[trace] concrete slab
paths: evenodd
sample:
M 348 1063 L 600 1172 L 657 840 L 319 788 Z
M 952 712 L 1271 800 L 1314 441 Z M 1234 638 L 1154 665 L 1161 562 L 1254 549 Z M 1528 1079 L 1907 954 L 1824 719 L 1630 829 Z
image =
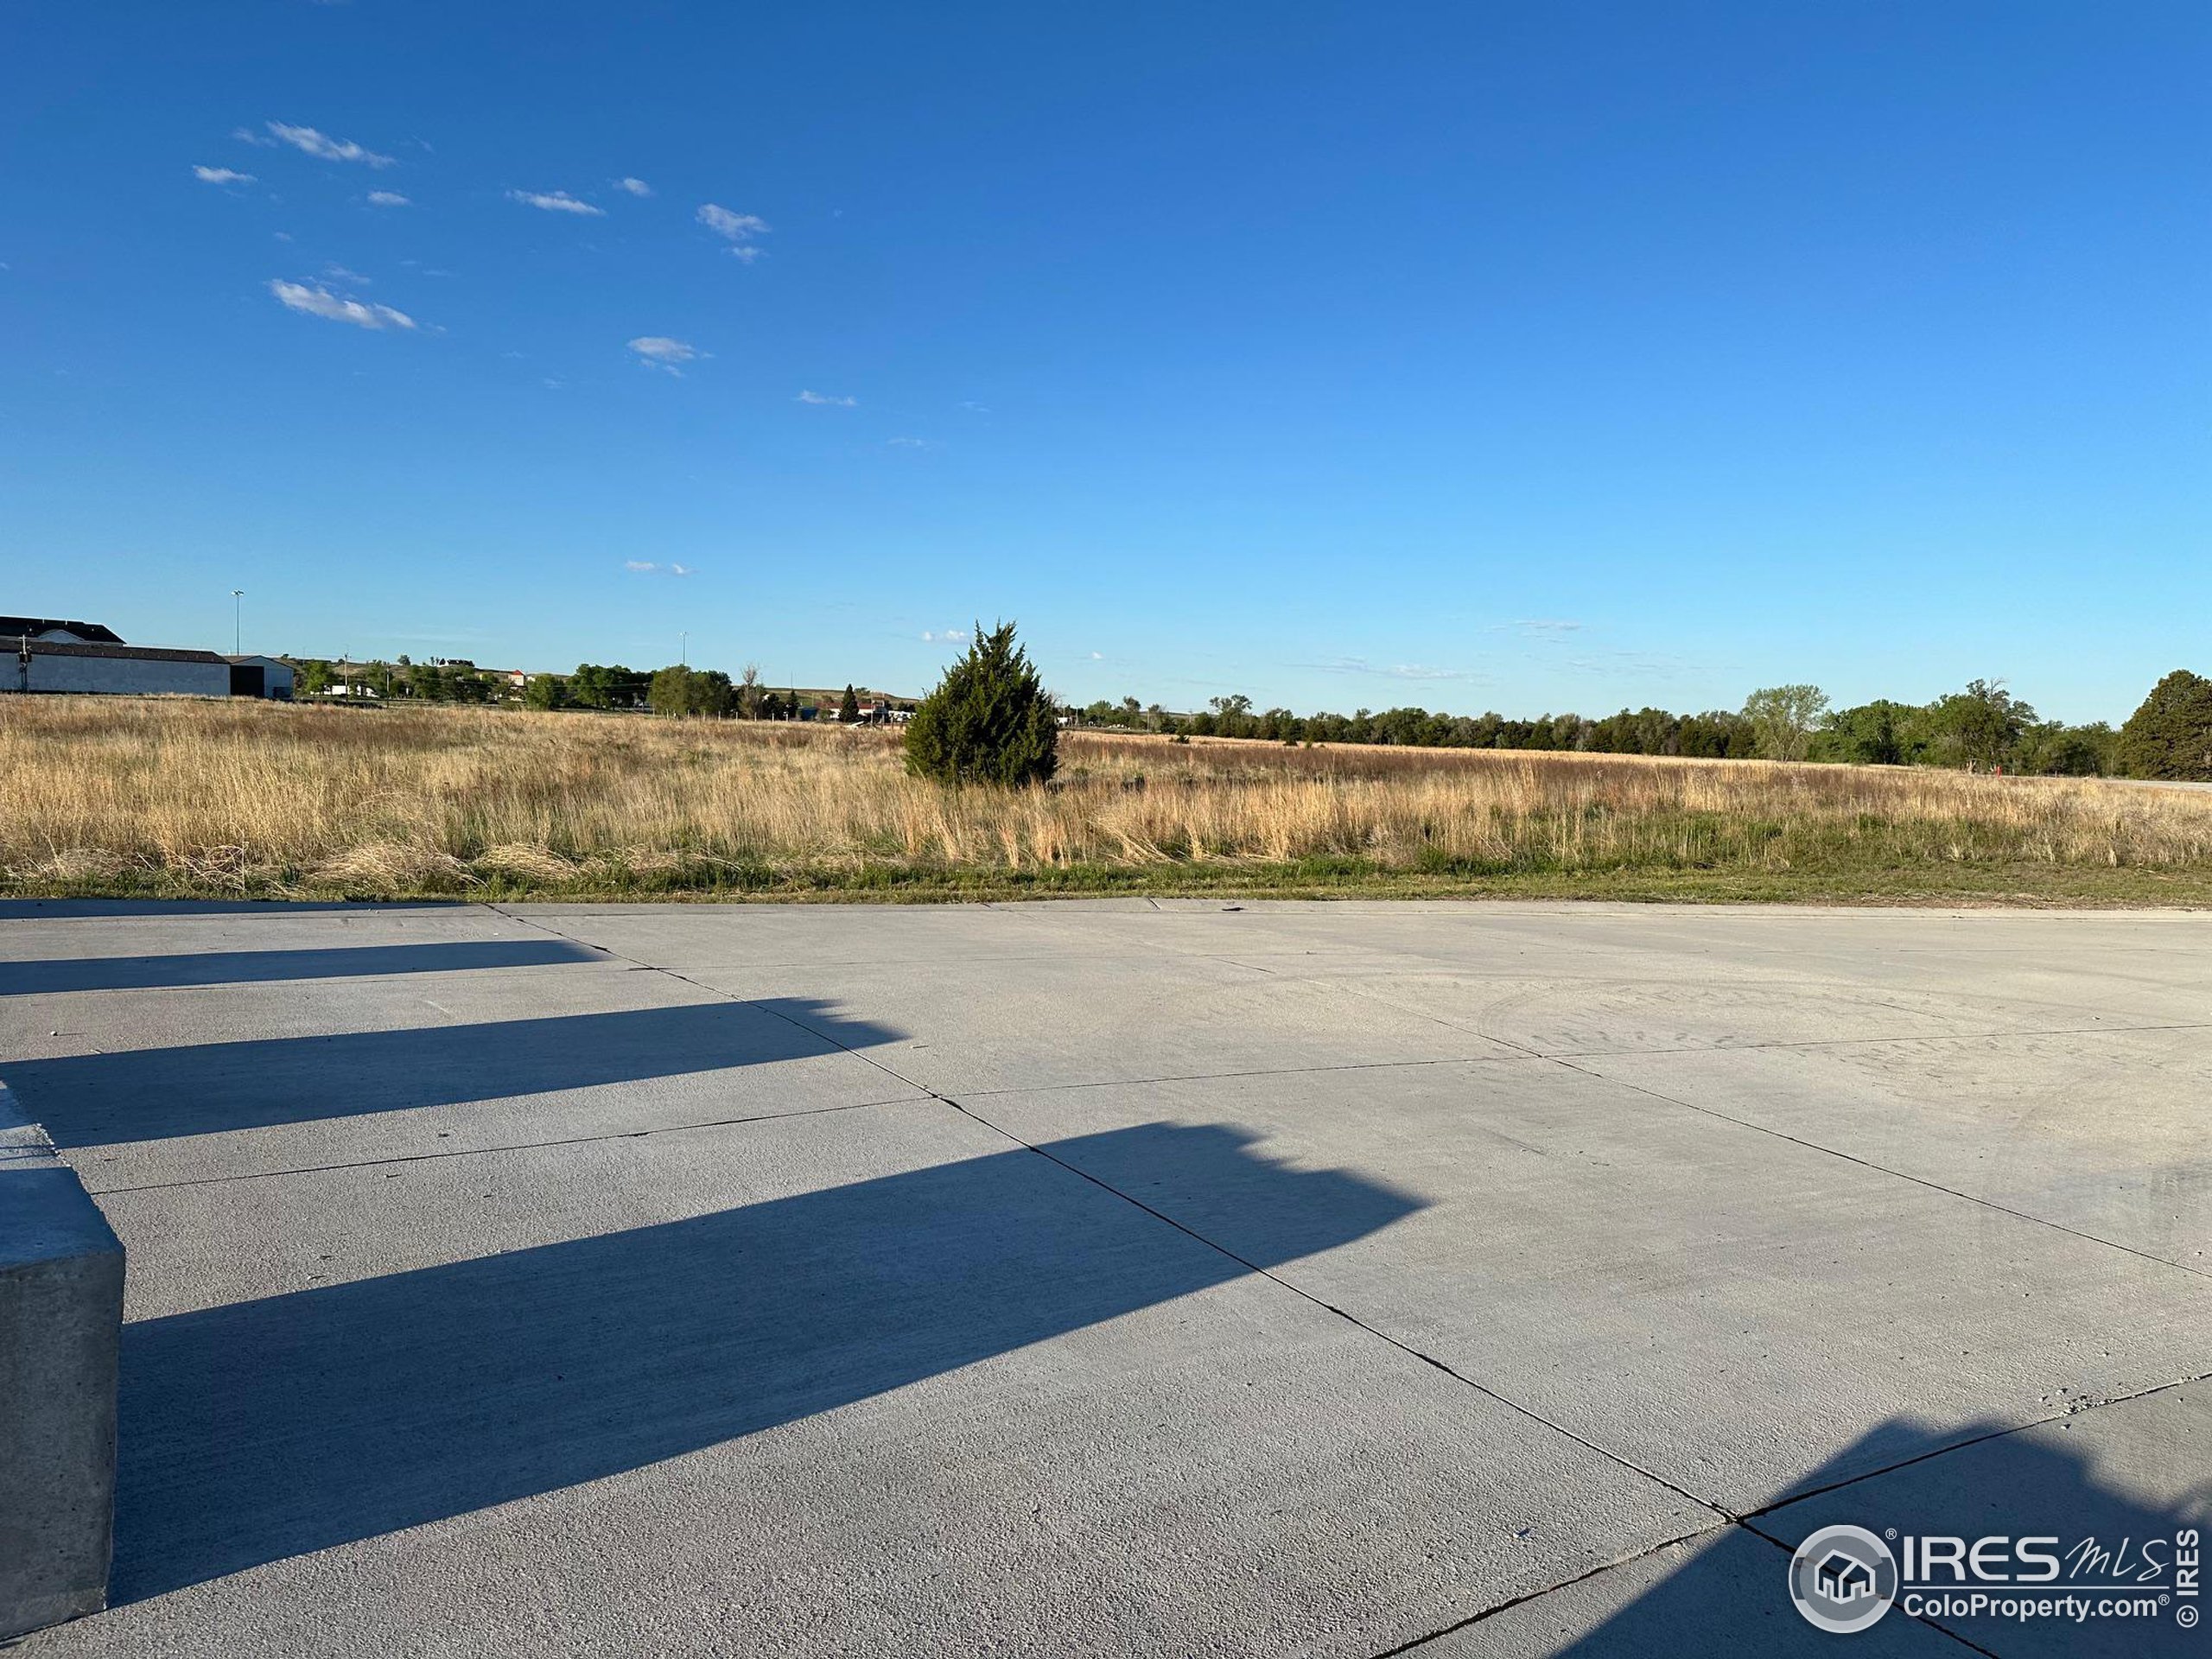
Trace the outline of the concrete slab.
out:
M 146 1259 L 126 1330 L 117 1611 L 41 1639 L 35 1653 L 707 1650 L 759 1654 L 1006 1650 L 1372 1653 L 1451 1622 L 1472 1598 L 1508 1595 L 1712 1523 L 1711 1512 L 1404 1354 L 1052 1161 L 933 1102 L 926 1106 L 112 1198 L 118 1226 Z M 1274 1186 L 1285 1249 L 1319 1251 L 1402 1220 L 1412 1201 L 1376 1184 L 1320 1170 L 1268 1172 L 1229 1131 L 1158 1128 L 1175 1161 Z
M 143 906 L 90 901 L 11 901 L 11 908 L 0 909 L 0 962 L 13 963 L 147 957 L 156 959 L 207 953 L 537 940 L 544 931 L 484 906 L 461 905 L 410 906 L 183 904 Z
M 1425 1206 L 1399 1226 L 1281 1271 L 1287 1281 L 1684 1489 L 1732 1510 L 1769 1503 L 1847 1462 L 1862 1437 L 1904 1411 L 1968 1427 L 2037 1420 L 2072 1399 L 2132 1392 L 2212 1368 L 2212 1280 L 1541 1061 L 1526 1059 L 1465 1065 L 1027 1092 L 976 1098 L 969 1109 L 1032 1143 L 1081 1136 L 1085 1171 L 1235 1252 L 1267 1253 L 1273 1217 L 1226 1182 L 1197 1177 L 1112 1132 L 1152 1122 L 1236 1123 L 1274 1160 L 1345 1168 L 1420 1197 Z
M 1599 1055 L 1578 1060 L 1587 1070 L 1791 1135 L 2204 1272 L 2212 1272 L 2212 1157 L 2196 1114 L 2174 1109 L 2176 1101 L 2212 1099 L 2212 1026 L 2162 1030 L 1999 1036 L 1902 1042 L 1857 1041 L 1724 1052 Z
M 1506 1046 L 1424 1016 L 1215 961 L 1162 955 L 1090 958 L 1074 951 L 1062 957 L 1001 962 L 949 962 L 925 974 L 902 968 L 699 969 L 690 977 L 741 999 L 767 995 L 778 986 L 804 1000 L 841 1001 L 907 1038 L 877 1054 L 909 1080 L 951 1094 L 1156 1078 L 1431 1062 L 1510 1054 Z
M 1561 906 L 1462 902 L 1430 905 L 1350 902 L 1313 905 L 1253 899 L 1231 913 L 1211 904 L 1150 919 L 1055 906 L 1027 907 L 1041 925 L 1084 926 L 1096 940 L 1149 938 L 1166 947 L 1247 958 L 1274 953 L 1337 956 L 1349 949 L 1389 953 L 1409 972 L 1491 973 L 1537 980 L 1679 983 L 1793 982 L 2032 1004 L 2074 1015 L 2088 1009 L 2141 1024 L 2177 1018 L 2200 1021 L 2212 999 L 2212 969 L 2204 948 L 2212 918 L 2201 913 L 1817 909 L 1792 906 Z
M 1097 940 L 1083 948 L 1037 926 L 1033 906 L 586 906 L 534 905 L 502 906 L 500 913 L 630 957 L 679 971 L 732 967 L 837 966 L 909 967 L 933 970 L 949 962 L 1018 961 L 1066 954 L 1072 947 L 1097 951 Z M 1155 947 L 1135 941 L 1122 947 L 1128 954 L 1156 955 Z
M 1667 1542 L 1830 1480 L 1887 1481 L 1906 1421 L 1923 1450 L 2212 1370 L 2202 1243 L 2196 1135 L 2212 925 L 2201 917 L 1122 900 L 995 907 L 0 908 L 0 1074 L 25 1077 L 135 1251 L 125 1363 L 125 1606 L 37 1641 L 56 1653 L 1120 1651 L 1373 1654 L 1435 1636 L 1439 1651 L 1787 1651 L 1798 1638 L 1771 1543 L 1728 1530 L 1669 1556 Z M 2145 1452 L 2212 1486 L 2196 1432 L 2146 1417 Z M 1921 1640 L 1894 1617 L 1861 1645 Z
M 55 1021 L 54 1036 L 16 1041 L 8 1075 L 98 1192 L 158 1182 L 222 1179 L 382 1158 L 407 1158 L 842 1107 L 920 1095 L 849 1052 L 895 1040 L 899 1033 L 819 1000 L 781 996 L 743 1005 L 667 975 L 598 964 L 538 970 L 499 970 L 156 991 L 0 998 L 0 1040 L 29 1014 Z

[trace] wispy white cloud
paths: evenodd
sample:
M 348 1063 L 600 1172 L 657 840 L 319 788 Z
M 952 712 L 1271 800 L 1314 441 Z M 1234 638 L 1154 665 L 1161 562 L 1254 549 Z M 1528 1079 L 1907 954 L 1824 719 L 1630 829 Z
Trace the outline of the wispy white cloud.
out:
M 966 643 L 972 638 L 969 630 L 957 627 L 940 630 L 925 630 L 921 636 L 922 641 L 934 643 Z
M 575 197 L 565 191 L 543 193 L 511 189 L 505 193 L 509 200 L 543 210 L 582 216 L 604 216 L 604 209 Z
M 632 560 L 625 561 L 625 569 L 636 573 L 650 573 L 658 569 L 658 565 L 654 562 Z
M 668 567 L 670 573 L 677 577 L 687 577 L 696 573 L 696 568 L 678 563 L 671 563 Z
M 988 408 L 978 402 L 972 400 L 963 400 L 957 405 L 963 411 L 980 415 L 988 415 L 991 412 Z
M 651 197 L 654 193 L 651 186 L 642 180 L 634 177 L 626 176 L 615 181 L 615 188 L 636 197 Z
M 751 264 L 763 251 L 753 244 L 753 238 L 772 230 L 766 221 L 754 214 L 741 213 L 710 202 L 696 209 L 696 220 L 733 245 L 724 251 L 745 264 Z
M 1491 625 L 1486 632 L 1512 632 L 1529 638 L 1554 639 L 1583 630 L 1586 625 L 1579 620 L 1555 619 L 1519 619 L 1505 623 Z
M 810 390 L 803 390 L 795 400 L 805 404 L 832 407 L 850 408 L 857 406 L 857 398 L 849 396 L 824 394 Z
M 1362 658 L 1343 657 L 1326 662 L 1297 665 L 1331 673 L 1389 678 L 1418 683 L 1430 683 L 1478 680 L 1485 677 L 1474 671 L 1415 664 L 1375 664 Z
M 374 190 L 367 194 L 366 200 L 370 204 L 380 207 L 407 207 L 412 205 L 410 198 L 400 193 L 386 190 Z
M 699 360 L 706 355 L 687 342 L 669 337 L 649 336 L 632 339 L 627 346 L 642 365 L 661 369 L 681 378 L 683 365 Z
M 639 574 L 664 574 L 676 577 L 687 577 L 696 573 L 696 568 L 677 563 L 662 563 L 651 561 L 629 560 L 625 562 L 625 569 L 628 571 Z
M 1599 675 L 1634 674 L 1643 677 L 1669 679 L 1722 671 L 1733 665 L 1695 663 L 1674 654 L 1617 648 L 1609 648 L 1568 658 L 1566 665 L 1573 671 Z
M 218 185 L 250 184 L 257 181 L 254 175 L 226 168 L 195 165 L 192 170 L 194 177 L 203 182 Z
M 373 280 L 338 264 L 331 263 L 325 265 L 322 275 L 327 279 L 343 283 L 370 285 Z
M 362 162 L 377 169 L 395 164 L 395 157 L 372 151 L 356 142 L 335 139 L 315 128 L 270 122 L 264 124 L 270 138 L 322 160 Z M 267 143 L 240 130 L 237 136 L 246 137 L 249 143 Z
M 270 292 L 286 308 L 307 315 L 346 322 L 362 327 L 378 330 L 391 328 L 413 330 L 418 326 L 410 316 L 388 306 L 366 302 L 332 294 L 326 288 L 272 279 L 267 285 Z
M 929 449 L 938 447 L 931 441 L 918 437 L 900 435 L 889 438 L 886 441 L 887 446 L 911 449 Z

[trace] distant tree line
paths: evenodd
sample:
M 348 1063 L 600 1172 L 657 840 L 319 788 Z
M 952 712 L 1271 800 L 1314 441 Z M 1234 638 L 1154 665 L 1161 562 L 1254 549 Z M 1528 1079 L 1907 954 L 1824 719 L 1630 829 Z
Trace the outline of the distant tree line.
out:
M 1255 711 L 1247 696 L 1216 696 L 1204 711 L 1179 715 L 1131 697 L 1096 702 L 1072 714 L 1084 725 L 1193 736 L 1216 736 L 1297 744 L 1352 743 L 1954 767 L 2051 775 L 2105 775 L 2212 779 L 2212 681 L 2180 670 L 2166 677 L 2124 728 L 2043 719 L 2001 682 L 1980 679 L 1923 705 L 1880 700 L 1837 710 L 1818 687 L 1803 684 L 1761 688 L 1740 709 L 1679 715 L 1651 706 L 1592 719 L 1569 713 L 1515 720 L 1493 712 L 1474 716 L 1435 713 L 1416 707 L 1300 715 L 1283 707 Z
M 1361 744 L 1953 767 L 2047 775 L 2109 775 L 2212 781 L 2212 680 L 2179 669 L 2164 677 L 2123 728 L 2046 720 L 1999 681 L 1980 679 L 1923 705 L 1882 700 L 1837 709 L 1818 687 L 1797 683 L 1755 690 L 1741 709 L 1678 714 L 1650 707 L 1592 718 L 1569 712 L 1527 719 L 1432 712 L 1418 707 L 1300 715 L 1281 707 L 1255 710 L 1246 695 L 1217 696 L 1204 711 L 1179 715 L 1130 696 L 1064 711 L 1077 724 L 1182 736 L 1212 736 L 1294 744 Z M 803 706 L 798 691 L 769 690 L 749 664 L 738 677 L 677 664 L 646 673 L 620 664 L 581 664 L 571 675 L 534 675 L 518 692 L 508 674 L 480 670 L 466 658 L 415 663 L 404 654 L 390 664 L 347 664 L 314 658 L 291 658 L 303 697 L 337 693 L 474 705 L 519 702 L 535 709 L 645 710 L 674 717 L 796 720 Z M 1024 658 L 1016 675 L 1009 632 L 984 677 L 1034 675 Z M 855 687 L 847 685 L 835 717 L 847 722 L 863 717 Z
M 295 669 L 297 695 L 317 697 L 341 694 L 380 700 L 410 699 L 429 702 L 484 705 L 510 701 L 515 694 L 508 674 L 480 669 L 468 659 L 438 659 L 419 664 L 404 653 L 390 663 L 348 664 L 315 658 L 284 658 Z

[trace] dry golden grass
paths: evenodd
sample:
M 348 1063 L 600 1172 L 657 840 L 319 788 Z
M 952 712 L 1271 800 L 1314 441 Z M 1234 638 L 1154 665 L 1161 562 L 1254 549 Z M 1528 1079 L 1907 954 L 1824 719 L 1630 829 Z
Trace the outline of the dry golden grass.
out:
M 1169 890 L 1587 892 L 1642 897 L 1953 896 L 2169 902 L 2212 899 L 2212 798 L 2083 781 L 1979 778 L 1948 772 L 1488 752 L 1321 747 L 1072 735 L 1053 786 L 1017 793 L 949 790 L 903 775 L 894 733 L 421 707 L 368 711 L 257 703 L 78 698 L 0 698 L 0 887 L 18 893 L 329 895 L 760 893 L 901 896 L 936 892 Z

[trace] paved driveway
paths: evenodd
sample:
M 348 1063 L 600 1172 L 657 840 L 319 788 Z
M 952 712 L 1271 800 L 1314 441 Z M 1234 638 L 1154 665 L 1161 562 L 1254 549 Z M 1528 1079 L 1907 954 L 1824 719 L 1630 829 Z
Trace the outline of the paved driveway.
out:
M 0 908 L 0 1071 L 96 1192 L 130 1253 L 114 1610 L 28 1643 L 38 1656 L 410 1654 L 1616 1654 L 1826 1651 L 1787 1599 L 1788 1548 L 1832 1521 L 1933 1533 L 2146 1535 L 2208 1518 L 2212 1438 L 2212 918 L 2196 915 L 1143 901 L 958 908 L 137 906 L 15 902 Z M 2170 1620 L 2064 1628 L 1894 1614 L 1854 1642 L 1866 1653 L 2004 1652 L 2195 1650 Z

